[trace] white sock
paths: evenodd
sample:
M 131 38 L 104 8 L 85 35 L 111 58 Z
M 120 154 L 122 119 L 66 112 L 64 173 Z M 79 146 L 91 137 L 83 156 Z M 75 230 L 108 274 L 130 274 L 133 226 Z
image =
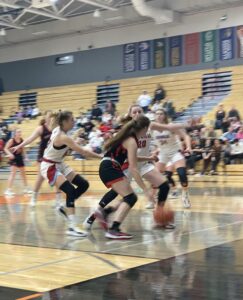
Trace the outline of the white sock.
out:
M 76 217 L 73 213 L 73 215 L 68 215 L 69 223 L 70 226 L 75 226 L 76 224 Z

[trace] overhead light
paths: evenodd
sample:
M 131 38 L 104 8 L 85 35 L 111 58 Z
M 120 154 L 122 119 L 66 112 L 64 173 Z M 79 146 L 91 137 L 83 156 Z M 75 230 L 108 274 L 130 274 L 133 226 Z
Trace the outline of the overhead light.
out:
M 0 31 L 0 36 L 6 36 L 6 31 L 3 27 Z
M 93 17 L 98 18 L 102 15 L 101 14 L 99 10 L 100 9 L 96 9 L 93 14 Z

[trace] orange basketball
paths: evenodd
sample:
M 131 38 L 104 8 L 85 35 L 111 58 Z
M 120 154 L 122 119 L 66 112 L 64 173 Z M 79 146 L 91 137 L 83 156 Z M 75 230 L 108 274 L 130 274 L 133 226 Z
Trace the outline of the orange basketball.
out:
M 167 225 L 169 223 L 173 223 L 174 221 L 174 213 L 171 208 L 167 205 L 165 206 L 157 206 L 155 210 L 154 211 L 154 219 L 156 223 L 156 224 L 161 225 Z

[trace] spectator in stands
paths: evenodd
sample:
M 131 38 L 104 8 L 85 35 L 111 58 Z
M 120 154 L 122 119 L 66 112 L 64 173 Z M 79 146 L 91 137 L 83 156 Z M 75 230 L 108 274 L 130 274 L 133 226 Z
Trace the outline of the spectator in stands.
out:
M 30 105 L 27 107 L 27 117 L 30 118 L 32 117 L 33 109 Z
M 110 124 L 110 123 L 101 122 L 99 126 L 99 130 L 103 133 L 107 133 L 107 132 L 111 131 L 112 127 Z
M 144 113 L 146 113 L 147 112 L 152 100 L 151 96 L 146 92 L 148 91 L 143 91 L 143 93 L 139 96 L 137 100 L 137 104 L 143 108 Z
M 202 153 L 203 151 L 200 139 L 195 139 L 197 140 L 192 141 L 192 150 L 191 154 L 189 153 L 185 153 L 186 163 L 188 170 L 189 168 L 188 173 L 192 175 L 195 174 L 195 166 L 196 162 L 201 160 L 202 158 Z
M 243 157 L 243 143 L 240 143 L 238 139 L 235 139 L 235 140 L 231 147 L 231 151 L 230 155 L 231 154 L 230 158 L 231 162 L 233 161 L 235 163 L 242 163 Z
M 114 102 L 110 100 L 109 99 L 106 103 L 105 107 L 105 111 L 112 115 L 113 117 L 115 114 L 116 110 L 116 106 Z
M 204 146 L 202 155 L 203 159 L 203 167 L 201 173 L 201 175 L 204 175 L 206 172 L 211 162 L 212 155 L 211 140 L 209 139 L 207 139 L 205 143 L 205 148 Z
M 158 102 L 160 103 L 162 99 L 163 100 L 166 96 L 166 93 L 162 85 L 160 84 L 158 84 L 156 89 L 154 93 L 154 96 L 153 103 Z
M 144 115 L 149 118 L 150 121 L 154 121 L 155 119 L 155 113 L 149 109 L 148 109 L 147 113 Z
M 215 139 L 213 143 L 212 149 L 211 162 L 211 169 L 210 174 L 213 175 L 217 175 L 217 167 L 220 161 L 221 157 L 222 150 L 222 146 L 219 139 Z
M 233 105 L 228 113 L 228 119 L 230 120 L 232 118 L 236 118 L 240 119 L 240 115 L 238 110 L 236 109 L 234 105 Z
M 39 108 L 37 106 L 33 106 L 32 115 L 31 114 L 31 119 L 35 119 L 36 118 L 40 115 Z
M 239 141 L 243 143 L 243 126 L 241 126 L 236 134 L 236 139 L 240 140 Z
M 228 131 L 230 124 L 229 120 L 226 118 L 225 117 L 222 121 L 222 123 L 221 128 L 223 133 L 226 133 Z
M 216 112 L 216 118 L 215 125 L 215 129 L 222 129 L 222 124 L 224 118 L 225 120 L 226 115 L 225 111 L 223 107 L 223 105 L 219 105 L 218 110 Z
M 230 126 L 233 127 L 235 133 L 236 132 L 237 132 L 241 126 L 241 122 L 239 121 L 238 117 L 234 117 L 232 118 L 231 119 Z
M 223 150 L 223 156 L 224 164 L 227 165 L 231 163 L 231 158 L 230 160 L 232 148 L 231 144 L 227 139 L 224 143 Z
M 103 146 L 104 142 L 104 138 L 102 136 L 100 132 L 96 132 L 96 135 L 94 135 L 89 139 L 89 143 L 87 144 L 87 147 L 91 148 L 89 149 L 93 151 L 98 154 L 102 153 Z
M 91 112 L 91 120 L 101 120 L 102 116 L 102 112 L 103 113 L 100 107 L 99 108 L 97 104 L 93 104 Z
M 24 111 L 23 107 L 20 107 L 19 111 L 16 113 L 17 124 L 21 124 L 23 120 L 24 116 Z
M 109 112 L 105 111 L 102 116 L 102 122 L 105 123 L 110 123 L 112 119 L 112 116 Z
M 81 124 L 81 127 L 84 128 L 85 133 L 86 137 L 87 140 L 89 134 L 95 126 L 91 121 L 91 119 L 90 121 L 87 117 L 87 122 L 86 122 L 83 124 Z
M 211 128 L 210 126 L 206 132 L 205 138 L 213 139 L 217 138 L 217 134 L 215 130 L 214 131 L 214 127 L 211 126 Z
M 156 101 L 155 102 L 152 106 L 151 109 L 154 113 L 155 112 L 160 108 L 161 108 L 162 105 L 161 105 L 159 100 L 158 100 Z
M 8 124 L 1 118 L 0 119 L 0 128 L 8 128 Z
M 234 132 L 234 128 L 231 126 L 230 125 L 228 132 L 224 133 L 221 137 L 220 139 L 223 141 L 229 140 L 228 141 L 232 142 L 234 141 L 236 137 L 236 133 Z

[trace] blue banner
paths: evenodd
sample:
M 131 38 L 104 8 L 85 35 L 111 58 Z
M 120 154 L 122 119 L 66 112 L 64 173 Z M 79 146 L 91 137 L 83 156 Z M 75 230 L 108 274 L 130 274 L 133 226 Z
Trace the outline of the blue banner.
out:
M 137 44 L 135 43 L 128 43 L 130 44 L 125 44 L 123 48 L 123 68 L 124 72 L 132 72 L 136 71 L 136 60 L 137 48 Z
M 182 65 L 182 36 L 175 36 L 169 38 L 169 65 L 172 66 L 178 66 Z
M 229 28 L 219 29 L 220 41 L 220 59 L 223 60 L 229 60 L 234 58 L 234 28 L 233 27 Z
M 151 41 L 142 41 L 144 42 L 139 42 L 139 47 L 138 45 L 139 53 L 139 70 L 146 70 L 150 69 L 151 65 L 150 62 L 151 58 Z

